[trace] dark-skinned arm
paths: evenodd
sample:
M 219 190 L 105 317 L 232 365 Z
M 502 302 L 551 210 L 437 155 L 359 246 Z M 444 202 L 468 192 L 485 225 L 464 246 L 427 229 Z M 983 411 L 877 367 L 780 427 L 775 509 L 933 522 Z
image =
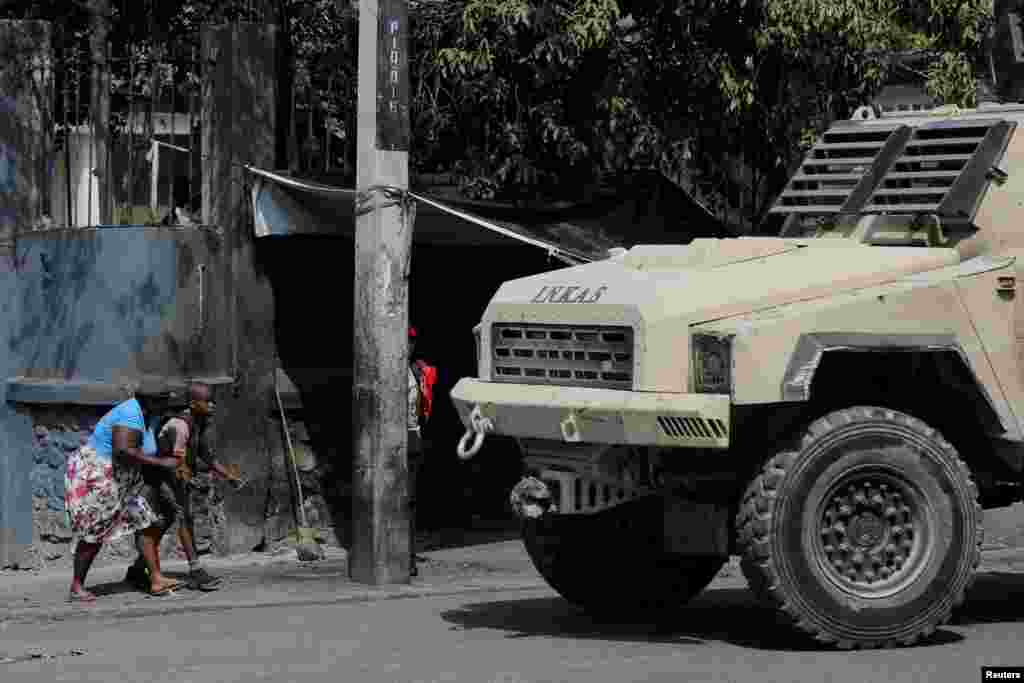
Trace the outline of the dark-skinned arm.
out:
M 201 433 L 198 451 L 196 455 L 198 459 L 203 461 L 208 468 L 219 477 L 227 481 L 236 482 L 240 480 L 240 472 L 237 465 L 226 466 L 216 459 L 215 448 L 216 438 L 213 425 L 208 422 L 200 427 Z
M 143 434 L 139 431 L 115 425 L 112 429 L 112 442 L 114 455 L 139 464 L 151 465 L 175 469 L 179 461 L 173 457 L 148 456 L 144 454 L 142 447 Z

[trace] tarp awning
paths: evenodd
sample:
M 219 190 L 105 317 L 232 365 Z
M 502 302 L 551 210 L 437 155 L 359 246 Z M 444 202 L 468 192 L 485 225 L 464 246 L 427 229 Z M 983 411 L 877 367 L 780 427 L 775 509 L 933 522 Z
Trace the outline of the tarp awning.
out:
M 622 245 L 562 224 L 529 225 L 483 217 L 421 193 L 407 192 L 407 196 L 419 202 L 414 228 L 414 243 L 473 246 L 499 246 L 511 239 L 540 248 L 570 265 L 608 258 L 608 249 Z M 284 174 L 246 166 L 253 176 L 252 197 L 256 237 L 302 235 L 328 235 L 354 237 L 357 191 L 294 178 Z M 453 228 L 453 218 L 460 219 L 483 230 Z

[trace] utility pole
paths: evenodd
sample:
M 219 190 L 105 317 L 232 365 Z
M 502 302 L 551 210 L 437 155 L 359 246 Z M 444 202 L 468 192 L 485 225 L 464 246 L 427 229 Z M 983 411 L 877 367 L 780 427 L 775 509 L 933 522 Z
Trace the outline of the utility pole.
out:
M 408 68 L 408 0 L 359 0 L 357 182 L 353 340 L 353 537 L 349 568 L 352 580 L 373 585 L 409 582 L 410 529 L 407 506 L 408 280 L 413 220 L 412 205 L 373 188 L 380 185 L 408 190 L 409 107 Z

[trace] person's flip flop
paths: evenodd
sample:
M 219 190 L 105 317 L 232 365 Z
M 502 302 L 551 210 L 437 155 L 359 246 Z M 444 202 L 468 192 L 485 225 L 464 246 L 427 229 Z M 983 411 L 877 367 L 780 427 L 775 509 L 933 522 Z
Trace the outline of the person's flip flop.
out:
M 73 593 L 69 593 L 67 599 L 67 603 L 74 603 L 91 604 L 96 602 L 96 595 L 91 595 L 87 596 L 77 595 Z
M 163 586 L 163 587 L 155 591 L 151 590 L 147 593 L 151 597 L 156 597 L 170 595 L 177 589 L 182 587 L 181 582 L 175 582 L 175 583 Z

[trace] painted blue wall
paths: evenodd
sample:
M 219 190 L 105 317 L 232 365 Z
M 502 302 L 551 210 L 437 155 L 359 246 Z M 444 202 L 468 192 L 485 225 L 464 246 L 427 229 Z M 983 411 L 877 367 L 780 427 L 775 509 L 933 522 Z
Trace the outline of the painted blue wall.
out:
M 104 404 L 122 397 L 120 392 L 86 401 L 79 390 L 82 384 L 103 385 L 116 390 L 126 383 L 144 378 L 177 381 L 184 378 L 225 374 L 230 340 L 222 333 L 226 307 L 225 280 L 219 237 L 212 230 L 129 226 L 114 226 L 91 229 L 43 231 L 22 236 L 18 243 L 19 269 L 17 287 L 21 312 L 10 342 L 21 361 L 10 389 L 12 400 L 25 403 Z
M 190 378 L 212 379 L 228 373 L 231 341 L 225 332 L 227 316 L 226 273 L 220 236 L 214 230 L 155 227 L 114 226 L 89 229 L 37 231 L 20 236 L 14 257 L 0 256 L 0 485 L 0 567 L 23 563 L 22 550 L 33 542 L 33 497 L 42 498 L 50 512 L 63 511 L 64 463 L 109 406 L 124 398 L 123 385 L 145 379 L 180 385 Z
M 0 567 L 20 563 L 23 549 L 32 542 L 33 536 L 31 473 L 33 469 L 33 433 L 30 419 L 26 415 L 18 414 L 13 405 L 6 401 L 6 382 L 0 382 Z M 11 335 L 18 319 L 18 299 L 16 295 L 16 274 L 11 267 L 10 257 L 0 257 L 0 378 L 7 377 L 17 369 L 20 361 L 11 344 Z
M 84 230 L 75 236 L 59 234 L 32 236 L 19 241 L 19 257 L 24 259 L 19 286 L 22 296 L 21 318 L 15 332 L 14 346 L 22 353 L 25 369 L 65 380 L 111 381 L 113 371 L 130 368 L 128 363 L 144 349 L 147 338 L 159 336 L 162 330 L 162 318 L 172 315 L 176 291 L 176 253 L 173 243 L 164 244 L 150 238 L 143 229 L 110 228 L 102 230 Z

